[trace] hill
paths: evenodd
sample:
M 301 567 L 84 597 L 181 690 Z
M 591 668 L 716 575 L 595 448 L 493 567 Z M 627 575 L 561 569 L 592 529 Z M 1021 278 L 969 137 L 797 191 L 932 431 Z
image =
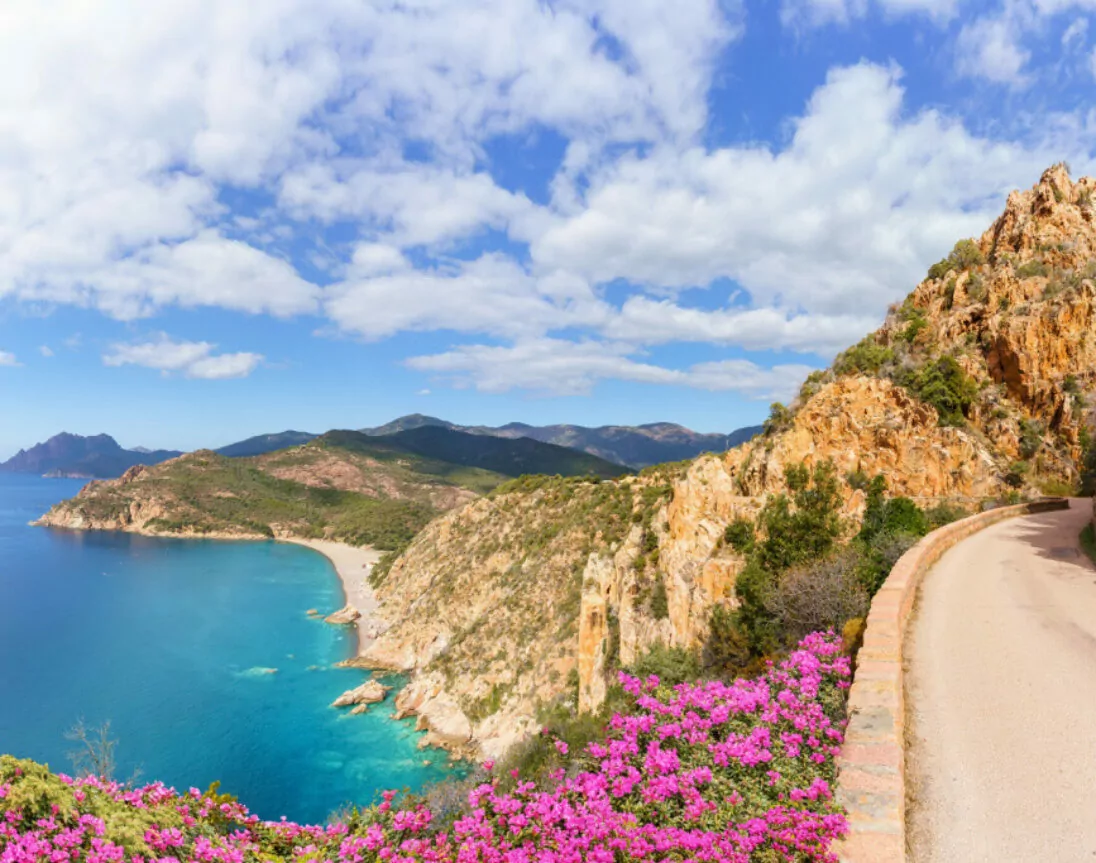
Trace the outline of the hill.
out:
M 259 435 L 228 445 L 221 447 L 216 450 L 218 454 L 230 457 L 243 457 L 256 456 L 294 446 L 302 445 L 316 438 L 316 434 L 289 430 L 285 432 Z
M 250 537 L 288 536 L 327 537 L 355 544 L 369 544 L 384 549 L 401 549 L 432 517 L 473 500 L 511 477 L 532 470 L 568 475 L 619 476 L 625 469 L 585 454 L 529 440 L 514 441 L 476 436 L 435 427 L 380 438 L 350 431 L 332 431 L 299 446 L 251 457 L 232 457 L 206 450 L 185 455 L 151 468 L 134 467 L 117 480 L 91 483 L 75 498 L 57 505 L 39 521 L 42 525 L 89 529 L 110 529 L 159 534 Z
M 587 475 L 608 479 L 628 473 L 628 469 L 620 465 L 575 449 L 539 441 L 528 437 L 498 438 L 434 426 L 422 426 L 405 430 L 377 438 L 403 451 L 436 458 L 448 462 L 487 469 L 513 477 L 529 474 L 573 476 Z
M 615 671 L 659 646 L 695 650 L 717 636 L 735 639 L 734 630 L 713 628 L 744 601 L 749 546 L 769 504 L 831 464 L 837 523 L 846 536 L 858 530 L 874 478 L 883 476 L 890 494 L 942 513 L 976 509 L 990 501 L 1074 489 L 1092 452 L 1093 395 L 1096 383 L 1096 180 L 1071 181 L 1065 166 L 1053 166 L 1030 191 L 1012 193 L 1004 212 L 978 240 L 961 240 L 876 331 L 838 357 L 831 368 L 810 375 L 792 405 L 774 405 L 762 436 L 724 453 L 610 482 L 520 480 L 429 525 L 387 570 L 378 570 L 381 614 L 390 625 L 362 660 L 412 675 L 398 703 L 433 730 L 435 741 L 489 755 L 501 753 L 560 699 L 588 709 L 603 703 Z
M 428 427 L 435 427 L 481 435 L 514 439 L 527 438 L 588 453 L 610 462 L 637 469 L 657 464 L 692 458 L 707 452 L 722 452 L 743 443 L 762 431 L 762 426 L 744 427 L 728 434 L 701 434 L 672 423 L 657 423 L 638 426 L 605 426 L 593 428 L 576 425 L 533 426 L 521 423 L 510 423 L 501 427 L 479 426 L 460 426 L 438 418 L 420 414 L 412 414 L 397 419 L 382 426 L 361 430 L 369 435 L 386 435 Z
M 10 459 L 0 464 L 0 472 L 17 472 L 43 475 L 88 478 L 116 477 L 135 465 L 152 465 L 181 455 L 176 451 L 138 449 L 124 450 L 111 436 L 104 434 L 86 437 L 63 432 L 26 450 L 22 450 Z

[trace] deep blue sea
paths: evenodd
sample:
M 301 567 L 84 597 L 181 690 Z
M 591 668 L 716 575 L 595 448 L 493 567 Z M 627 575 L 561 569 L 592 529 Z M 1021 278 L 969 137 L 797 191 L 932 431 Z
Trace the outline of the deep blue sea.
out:
M 90 726 L 109 720 L 117 743 L 118 779 L 139 770 L 141 781 L 161 780 L 180 789 L 207 786 L 215 780 L 264 818 L 319 822 L 348 802 L 369 803 L 382 788 L 417 788 L 446 776 L 446 753 L 415 748 L 419 737 L 409 721 L 393 722 L 391 699 L 359 717 L 328 706 L 341 692 L 364 681 L 366 673 L 332 666 L 354 652 L 353 631 L 307 617 L 308 608 L 329 612 L 344 604 L 338 577 L 326 558 L 306 548 L 276 543 L 153 539 L 118 533 L 71 532 L 29 527 L 27 523 L 79 489 L 82 482 L 0 473 L 0 752 L 43 761 L 63 773 L 71 770 L 65 733 L 81 717 Z

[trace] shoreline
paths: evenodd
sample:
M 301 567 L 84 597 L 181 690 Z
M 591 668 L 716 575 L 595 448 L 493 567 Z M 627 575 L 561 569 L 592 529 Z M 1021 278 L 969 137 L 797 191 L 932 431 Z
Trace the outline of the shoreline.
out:
M 336 571 L 341 584 L 346 605 L 353 606 L 361 615 L 355 625 L 357 636 L 356 656 L 360 656 L 376 639 L 376 624 L 379 619 L 377 614 L 379 603 L 368 580 L 368 574 L 383 554 L 370 547 L 356 547 L 330 540 L 307 539 L 292 537 L 277 537 L 276 541 L 299 545 L 313 550 L 325 556 Z

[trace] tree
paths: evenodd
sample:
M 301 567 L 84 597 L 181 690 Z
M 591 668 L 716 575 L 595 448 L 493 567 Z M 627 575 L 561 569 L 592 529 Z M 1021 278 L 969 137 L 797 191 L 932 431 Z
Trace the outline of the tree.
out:
M 109 720 L 99 726 L 88 728 L 81 717 L 72 728 L 65 733 L 65 738 L 78 744 L 76 749 L 67 753 L 77 777 L 98 776 L 108 780 L 113 779 L 116 766 L 114 751 L 117 743 L 110 735 L 110 724 Z

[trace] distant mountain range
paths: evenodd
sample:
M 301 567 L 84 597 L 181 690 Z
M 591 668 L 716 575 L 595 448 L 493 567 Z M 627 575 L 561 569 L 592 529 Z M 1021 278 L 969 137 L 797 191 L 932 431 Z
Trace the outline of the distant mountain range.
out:
M 16 472 L 55 476 L 64 476 L 84 478 L 108 478 L 120 476 L 125 470 L 137 464 L 152 465 L 182 455 L 177 451 L 135 449 L 131 450 L 123 449 L 111 436 L 104 434 L 86 437 L 67 433 L 61 433 L 27 450 L 22 450 L 9 460 L 0 464 L 0 472 Z
M 353 431 L 331 431 L 301 445 L 237 459 L 203 449 L 163 464 L 133 470 L 120 479 L 87 485 L 75 498 L 57 505 L 39 522 L 44 525 L 196 536 L 327 536 L 353 544 L 368 544 L 385 550 L 401 550 L 434 516 L 487 494 L 509 480 L 528 473 L 610 479 L 630 472 L 626 468 L 581 452 L 529 439 L 509 440 L 429 426 L 379 437 Z
M 378 427 L 362 429 L 365 434 L 384 435 L 425 427 L 438 427 L 480 435 L 508 438 L 528 438 L 589 453 L 605 460 L 637 469 L 656 464 L 693 458 L 705 452 L 723 452 L 749 440 L 763 430 L 761 426 L 744 427 L 727 434 L 699 434 L 674 423 L 656 423 L 637 426 L 615 426 L 587 427 L 576 425 L 533 426 L 521 423 L 512 423 L 498 427 L 457 425 L 438 418 L 420 414 L 412 414 Z
M 230 457 L 250 457 L 305 444 L 315 439 L 319 435 L 291 430 L 279 433 L 259 435 L 215 450 L 218 454 Z
M 394 448 L 422 456 L 512 475 L 513 464 L 523 464 L 527 473 L 595 474 L 606 478 L 620 474 L 617 465 L 637 470 L 654 464 L 691 459 L 702 453 L 727 451 L 761 432 L 761 426 L 746 427 L 727 434 L 700 434 L 673 423 L 657 423 L 638 426 L 605 426 L 594 428 L 575 425 L 533 426 L 515 422 L 500 427 L 463 426 L 421 414 L 412 414 L 378 427 L 362 429 L 360 433 L 372 438 L 391 437 Z M 0 464 L 0 472 L 17 472 L 102 479 L 116 477 L 136 464 L 151 466 L 183 454 L 177 451 L 121 448 L 110 435 L 84 436 L 62 433 Z M 260 435 L 216 449 L 217 454 L 234 458 L 253 457 L 309 443 L 319 437 L 311 432 L 291 431 Z M 504 448 L 476 446 L 475 437 L 504 438 L 511 442 Z M 555 447 L 563 452 L 532 448 L 525 440 Z M 458 436 L 443 435 L 433 429 L 464 433 Z M 574 458 L 577 452 L 591 458 L 587 462 Z M 352 432 L 331 432 L 343 436 Z

